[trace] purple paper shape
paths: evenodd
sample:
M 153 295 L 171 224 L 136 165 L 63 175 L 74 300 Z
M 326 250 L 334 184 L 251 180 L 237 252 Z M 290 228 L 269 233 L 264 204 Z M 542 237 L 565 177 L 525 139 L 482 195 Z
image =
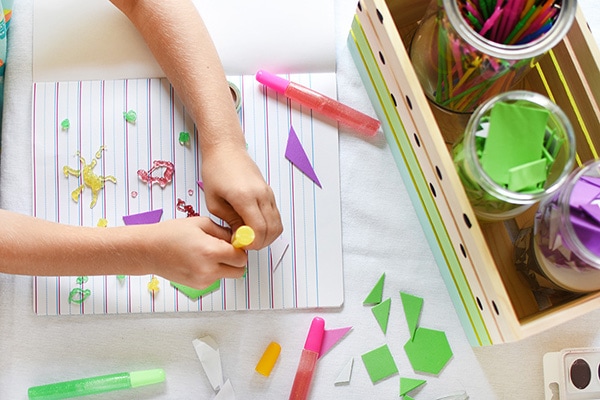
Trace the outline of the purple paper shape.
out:
M 595 221 L 598 225 L 600 228 L 600 199 L 595 199 L 590 202 L 591 203 L 581 205 L 580 208 L 589 216 L 595 220 Z M 598 240 L 600 241 L 600 237 Z M 596 200 L 596 202 L 593 201 Z
M 584 177 L 577 182 L 574 186 L 569 199 L 569 203 L 571 207 L 575 208 L 579 208 L 583 205 L 587 205 L 588 204 L 595 199 L 599 197 L 600 193 L 600 188 L 593 183 L 587 180 L 591 177 Z
M 290 128 L 287 145 L 286 148 L 285 157 L 317 185 L 322 188 L 321 184 L 314 170 L 302 145 L 299 140 L 293 127 Z
M 591 252 L 600 257 L 600 236 L 600 226 L 584 216 L 581 216 L 571 211 L 570 219 L 574 230 L 581 243 Z
M 339 328 L 337 329 L 325 330 L 323 336 L 322 342 L 319 354 L 319 359 L 325 354 L 336 344 L 345 336 L 352 327 L 349 327 Z
M 197 183 L 201 190 L 204 191 L 204 186 L 202 181 L 198 180 Z
M 126 225 L 136 225 L 149 224 L 156 223 L 160 221 L 163 213 L 163 209 L 154 210 L 137 214 L 127 215 L 129 216 L 123 216 L 123 220 Z
M 600 179 L 599 177 L 587 176 L 582 176 L 581 179 L 582 180 L 587 182 L 591 184 L 600 188 Z

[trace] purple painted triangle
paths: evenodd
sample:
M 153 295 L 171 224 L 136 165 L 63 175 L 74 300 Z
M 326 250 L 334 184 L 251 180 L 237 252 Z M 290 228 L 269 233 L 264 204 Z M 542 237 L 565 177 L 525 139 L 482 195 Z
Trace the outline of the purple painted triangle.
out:
M 336 344 L 345 336 L 352 327 L 345 327 L 341 328 L 329 330 L 325 330 L 322 341 L 321 348 L 319 354 L 319 359 L 325 354 Z
M 305 152 L 303 147 L 298 138 L 292 126 L 290 128 L 287 145 L 286 148 L 285 157 L 316 184 L 322 188 L 321 184 Z
M 126 225 L 134 225 L 149 224 L 156 223 L 160 221 L 163 213 L 163 209 L 154 210 L 137 214 L 127 215 L 129 216 L 123 216 L 123 220 Z
M 204 191 L 204 186 L 202 181 L 198 180 L 197 183 L 201 190 Z

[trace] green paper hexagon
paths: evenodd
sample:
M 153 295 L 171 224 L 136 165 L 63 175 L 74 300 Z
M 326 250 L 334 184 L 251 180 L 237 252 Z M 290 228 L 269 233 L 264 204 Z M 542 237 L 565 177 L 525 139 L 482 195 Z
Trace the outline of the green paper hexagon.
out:
M 420 372 L 438 375 L 443 368 L 451 358 L 453 354 L 449 344 L 445 333 L 441 331 L 418 327 L 416 331 L 413 339 L 408 341 L 404 347 L 407 356 L 414 370 Z

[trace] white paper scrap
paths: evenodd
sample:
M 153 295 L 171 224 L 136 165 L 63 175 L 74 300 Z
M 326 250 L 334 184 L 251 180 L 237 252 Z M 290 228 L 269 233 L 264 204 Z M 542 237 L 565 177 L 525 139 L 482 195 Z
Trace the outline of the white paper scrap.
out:
M 278 238 L 270 245 L 272 257 L 273 262 L 272 271 L 275 271 L 280 264 L 286 252 L 289 247 L 289 240 L 282 235 Z
M 235 393 L 232 385 L 229 379 L 226 379 L 228 380 L 224 383 L 222 388 L 217 394 L 214 398 L 214 400 L 235 400 Z
M 210 336 L 206 336 L 193 340 L 192 342 L 198 357 L 202 364 L 204 370 L 214 390 L 217 391 L 223 386 L 223 377 L 220 353 L 216 341 Z
M 349 384 L 351 377 L 353 366 L 354 358 L 351 358 L 341 371 L 338 376 L 335 382 L 335 385 L 342 385 Z

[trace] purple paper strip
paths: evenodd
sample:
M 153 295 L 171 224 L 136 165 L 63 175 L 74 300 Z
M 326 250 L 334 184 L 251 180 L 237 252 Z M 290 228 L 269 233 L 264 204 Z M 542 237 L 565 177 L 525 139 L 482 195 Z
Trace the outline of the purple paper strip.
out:
M 160 221 L 163 213 L 163 209 L 154 210 L 137 214 L 127 215 L 129 216 L 123 216 L 123 220 L 126 225 L 132 225 L 149 224 L 156 223 Z

